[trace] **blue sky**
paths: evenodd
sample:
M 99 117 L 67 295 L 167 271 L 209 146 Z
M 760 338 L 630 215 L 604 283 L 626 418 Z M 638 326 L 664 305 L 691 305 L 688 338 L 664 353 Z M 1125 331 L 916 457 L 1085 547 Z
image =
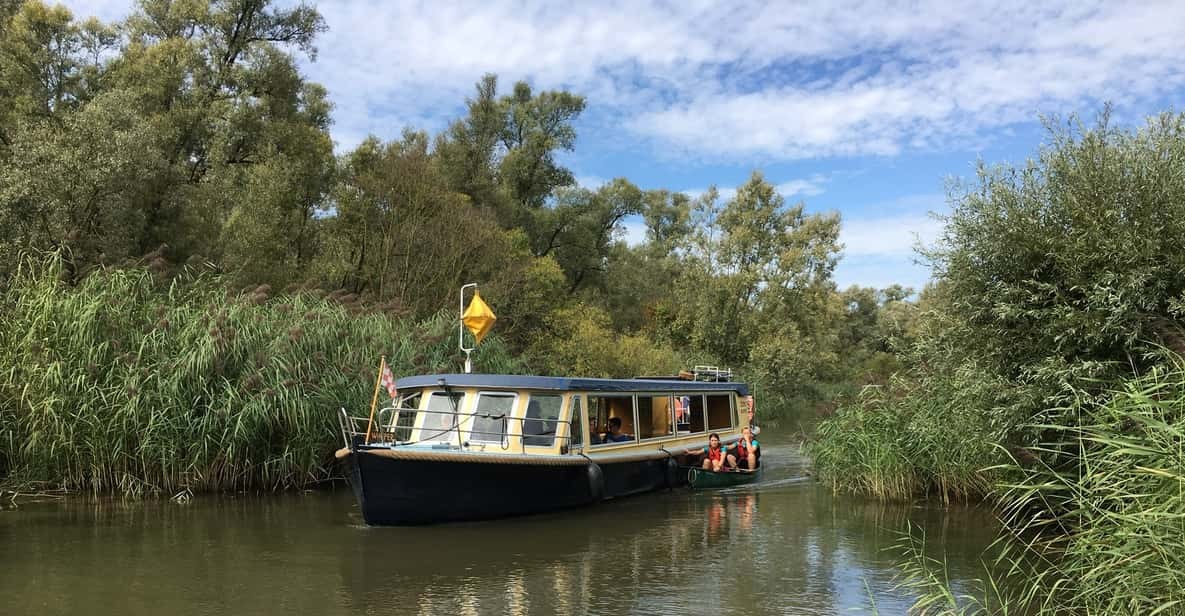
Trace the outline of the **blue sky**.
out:
M 368 134 L 395 139 L 405 125 L 437 131 L 463 112 L 464 101 L 483 72 L 497 73 L 504 88 L 523 78 L 538 88 L 565 88 L 588 97 L 576 150 L 563 159 L 585 186 L 624 176 L 642 187 L 697 192 L 716 184 L 725 195 L 758 168 L 792 202 L 802 200 L 810 211 L 839 211 L 843 220 L 844 257 L 835 275 L 838 284 L 882 287 L 895 282 L 920 288 L 930 276 L 926 266 L 915 263 L 913 244 L 932 241 L 942 227 L 928 213 L 944 211 L 947 181 L 971 176 L 976 160 L 1019 163 L 1034 153 L 1044 137 L 1039 115 L 1078 113 L 1090 119 L 1110 100 L 1121 123 L 1136 123 L 1144 115 L 1179 106 L 1185 85 L 1185 2 L 960 2 L 929 0 L 906 2 L 594 2 L 404 2 L 381 0 L 334 0 L 315 3 L 331 29 L 319 39 L 317 61 L 301 60 L 308 78 L 326 85 L 335 104 L 333 135 L 339 151 L 351 148 Z M 78 14 L 116 20 L 131 11 L 129 0 L 71 0 L 64 3 Z M 628 241 L 640 237 L 641 223 L 632 219 L 621 232 Z

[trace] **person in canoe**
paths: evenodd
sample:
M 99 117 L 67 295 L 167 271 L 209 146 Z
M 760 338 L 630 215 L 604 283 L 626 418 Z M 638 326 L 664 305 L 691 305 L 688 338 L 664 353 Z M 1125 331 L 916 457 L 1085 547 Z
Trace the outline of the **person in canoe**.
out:
M 692 448 L 686 451 L 690 455 L 704 456 L 702 464 L 702 469 L 717 472 L 729 471 L 729 467 L 735 468 L 736 461 L 734 457 L 728 454 L 726 449 L 721 446 L 719 435 L 713 432 L 709 437 L 709 443 L 707 447 L 699 448 Z
M 727 457 L 732 460 L 734 466 L 747 470 L 754 470 L 757 468 L 758 458 L 760 453 L 758 441 L 754 438 L 752 429 L 748 426 L 742 428 L 742 438 L 732 447 L 735 447 L 735 455 L 730 453 Z

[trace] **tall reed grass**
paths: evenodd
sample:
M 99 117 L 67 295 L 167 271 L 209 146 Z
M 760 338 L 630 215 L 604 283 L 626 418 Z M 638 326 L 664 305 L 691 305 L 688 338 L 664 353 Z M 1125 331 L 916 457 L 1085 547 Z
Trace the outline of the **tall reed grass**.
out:
M 997 553 L 976 593 L 957 595 L 941 578 L 941 566 L 922 557 L 922 545 L 912 538 L 903 543 L 903 584 L 919 594 L 918 610 L 927 613 L 993 614 L 997 613 L 1142 615 L 1147 614 L 1185 614 L 1185 366 L 1179 358 L 1144 375 L 1122 381 L 1105 396 L 1081 395 L 1067 408 L 1051 409 L 1050 417 L 1076 418 L 1075 425 L 1035 424 L 1029 427 L 1047 435 L 1027 461 L 1011 460 L 1005 470 L 1009 478 L 993 496 L 1000 509 L 1003 533 L 995 545 Z
M 103 270 L 89 275 L 76 288 L 64 285 L 61 259 L 25 262 L 0 295 L 0 476 L 9 484 L 39 482 L 80 490 L 134 494 L 189 491 L 303 487 L 333 477 L 332 452 L 340 441 L 334 413 L 339 406 L 363 410 L 369 405 L 380 355 L 386 355 L 395 375 L 457 370 L 454 317 L 446 312 L 418 324 L 361 309 L 353 297 L 306 292 L 271 297 L 267 287 L 241 293 L 228 292 L 221 278 L 191 271 L 167 280 L 148 269 Z M 490 372 L 517 372 L 519 365 L 493 336 L 474 355 L 475 366 Z
M 806 448 L 820 479 L 830 484 L 834 491 L 845 491 L 891 500 L 906 500 L 915 496 L 930 495 L 945 501 L 980 499 L 992 489 L 992 474 L 983 470 L 1003 460 L 996 446 L 999 428 L 991 418 L 990 410 L 997 400 L 997 384 L 972 370 L 930 375 L 916 382 L 895 376 L 887 386 L 867 386 L 853 403 L 839 407 L 832 416 L 820 422 Z

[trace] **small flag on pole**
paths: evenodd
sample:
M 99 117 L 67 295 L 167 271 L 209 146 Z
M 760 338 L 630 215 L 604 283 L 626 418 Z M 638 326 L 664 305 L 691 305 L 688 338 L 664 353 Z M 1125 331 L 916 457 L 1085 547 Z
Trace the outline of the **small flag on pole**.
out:
M 475 341 L 479 344 L 492 327 L 497 317 L 481 298 L 479 293 L 475 291 L 472 300 L 462 316 L 462 320 L 466 328 L 474 335 Z
M 382 384 L 386 389 L 392 399 L 395 400 L 398 396 L 395 379 L 391 373 L 389 365 L 385 364 L 385 359 L 382 365 L 382 373 L 381 380 Z

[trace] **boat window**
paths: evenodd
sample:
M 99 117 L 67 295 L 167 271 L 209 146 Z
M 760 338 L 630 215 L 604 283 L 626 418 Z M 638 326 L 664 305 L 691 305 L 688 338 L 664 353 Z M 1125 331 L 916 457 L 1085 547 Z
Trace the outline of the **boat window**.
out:
M 486 442 L 505 443 L 506 434 L 507 418 L 511 415 L 516 398 L 516 394 L 496 393 L 479 393 L 470 432 L 470 440 L 476 442 Z
M 714 430 L 732 428 L 732 416 L 731 403 L 732 395 L 709 395 L 707 398 L 707 404 L 708 430 Z
M 672 408 L 671 396 L 661 396 L 637 395 L 638 438 L 645 439 L 673 435 Z
M 411 439 L 411 433 L 422 397 L 422 392 L 417 392 L 401 396 L 399 400 L 391 414 L 389 429 L 394 435 L 394 440 L 398 442 L 407 441 Z
M 704 397 L 700 395 L 676 395 L 675 404 L 675 413 L 678 432 L 682 434 L 693 434 L 706 432 L 706 425 L 704 407 Z
M 569 427 L 569 444 L 571 449 L 579 448 L 583 446 L 583 401 L 581 396 L 573 396 L 571 404 L 572 408 L 571 419 Z
M 551 394 L 531 394 L 529 398 L 522 432 L 525 446 L 542 446 L 549 447 L 553 445 L 563 400 L 562 396 Z
M 610 421 L 616 418 L 621 421 L 621 433 L 631 438 L 612 441 L 617 443 L 634 441 L 635 430 L 634 426 L 633 397 L 626 395 L 616 396 L 588 396 L 588 410 L 590 421 L 590 427 L 595 424 L 595 430 L 603 444 L 608 444 Z M 595 444 L 599 440 L 590 438 Z
M 464 393 L 457 393 L 434 392 L 430 395 L 420 433 L 420 441 L 448 441 L 452 439 L 456 440 L 457 413 L 462 407 Z

